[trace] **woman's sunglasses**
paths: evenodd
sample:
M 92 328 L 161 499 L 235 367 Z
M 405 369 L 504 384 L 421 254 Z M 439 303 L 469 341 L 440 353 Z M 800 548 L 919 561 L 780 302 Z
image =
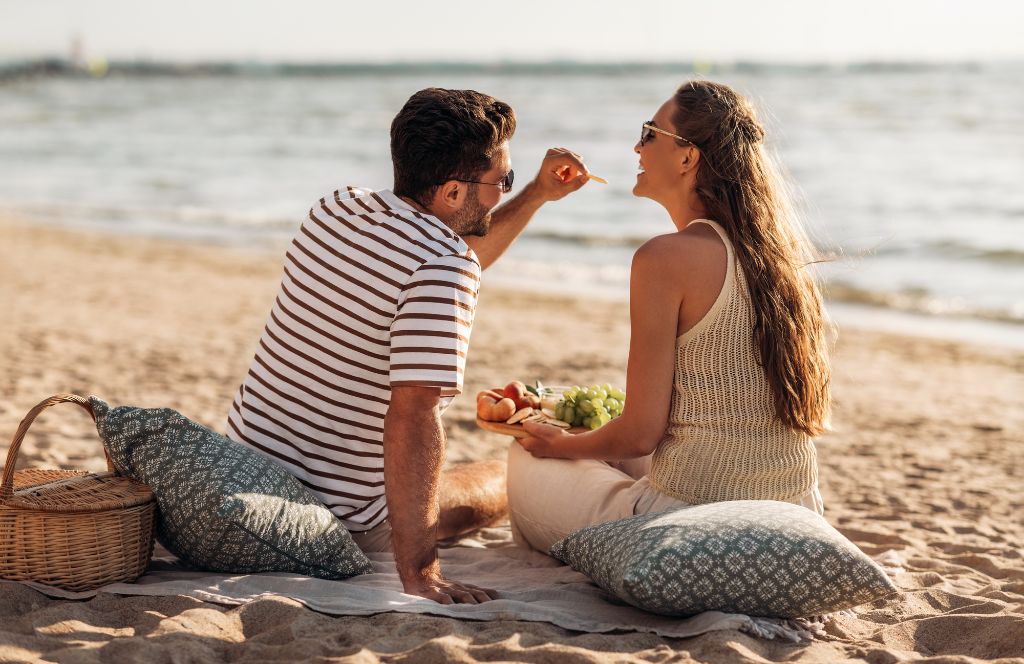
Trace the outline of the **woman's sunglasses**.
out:
M 663 130 L 653 125 L 653 120 L 642 125 L 642 128 L 639 142 L 642 147 L 645 143 L 653 138 L 656 132 L 682 141 L 690 145 L 694 145 L 692 141 L 675 134 Z
M 510 170 L 499 182 L 486 182 L 467 180 L 457 179 L 457 181 L 469 183 L 484 184 L 502 187 L 501 188 L 503 193 L 508 193 L 511 191 L 514 179 L 514 170 Z

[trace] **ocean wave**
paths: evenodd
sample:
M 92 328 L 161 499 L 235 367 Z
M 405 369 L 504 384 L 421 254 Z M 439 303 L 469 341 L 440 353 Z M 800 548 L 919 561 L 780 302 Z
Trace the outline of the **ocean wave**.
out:
M 908 289 L 897 291 L 872 290 L 838 280 L 827 283 L 823 290 L 827 299 L 839 302 L 867 305 L 909 313 L 952 318 L 972 319 L 1024 325 L 1024 303 L 1019 302 L 1014 306 L 1003 308 L 976 305 L 962 298 L 942 298 L 924 290 Z
M 117 225 L 133 225 L 139 222 L 166 224 L 170 227 L 189 226 L 196 228 L 243 228 L 274 232 L 294 231 L 299 225 L 299 220 L 260 214 L 192 206 L 165 207 L 116 206 L 46 203 L 0 203 L 0 210 L 22 216 L 56 222 L 105 222 Z
M 651 235 L 627 235 L 623 236 L 603 235 L 596 233 L 583 233 L 548 231 L 528 231 L 522 235 L 524 239 L 576 246 L 605 247 L 617 247 L 635 249 L 651 238 Z
M 968 260 L 986 263 L 996 263 L 1004 265 L 1024 265 L 1024 248 L 1011 247 L 987 247 L 954 240 L 935 240 L 935 241 L 892 243 L 880 242 L 874 246 L 853 250 L 824 246 L 818 247 L 818 251 L 838 261 L 856 261 L 876 257 L 892 257 L 905 256 L 914 261 L 922 256 L 956 260 Z
M 980 260 L 986 262 L 1017 265 L 1024 265 L 1024 250 L 1013 247 L 994 248 L 977 246 L 953 241 L 940 241 L 925 244 L 925 251 L 947 258 Z
M 879 245 L 870 249 L 858 250 L 846 250 L 836 246 L 820 245 L 815 247 L 816 254 L 826 262 L 840 263 L 861 261 L 875 256 L 924 255 L 936 256 L 943 259 L 968 260 L 1006 265 L 1024 265 L 1024 250 L 1013 247 L 996 248 L 984 247 L 952 241 L 936 241 L 910 245 Z M 566 231 L 526 231 L 522 237 L 536 241 L 575 246 L 621 248 L 635 250 L 651 238 L 655 233 L 618 235 L 603 234 L 598 230 L 585 233 Z

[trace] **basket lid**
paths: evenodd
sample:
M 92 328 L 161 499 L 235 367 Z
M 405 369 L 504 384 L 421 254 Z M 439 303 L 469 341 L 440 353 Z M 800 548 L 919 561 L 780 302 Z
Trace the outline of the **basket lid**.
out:
M 95 512 L 138 506 L 155 500 L 153 494 L 148 486 L 137 481 L 110 473 L 84 473 L 73 471 L 30 470 L 15 471 L 15 488 L 11 497 L 0 501 L 1 506 L 39 511 L 72 513 Z

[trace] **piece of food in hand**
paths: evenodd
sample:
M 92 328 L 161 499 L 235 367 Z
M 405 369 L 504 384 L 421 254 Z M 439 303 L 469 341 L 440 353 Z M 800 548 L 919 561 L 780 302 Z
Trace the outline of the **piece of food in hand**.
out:
M 528 407 L 521 408 L 508 418 L 506 422 L 508 424 L 516 424 L 526 419 L 534 413 L 533 408 L 526 406 Z
M 512 399 L 504 398 L 497 400 L 486 394 L 481 394 L 477 401 L 477 414 L 482 420 L 499 422 L 504 421 L 516 413 L 516 404 Z

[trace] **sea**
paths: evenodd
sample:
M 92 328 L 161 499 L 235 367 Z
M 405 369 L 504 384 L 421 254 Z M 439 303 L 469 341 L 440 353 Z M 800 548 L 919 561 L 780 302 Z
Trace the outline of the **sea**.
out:
M 866 327 L 1024 347 L 1024 63 L 607 63 L 543 62 L 343 64 L 114 62 L 90 69 L 59 61 L 0 62 L 0 214 L 28 221 L 279 252 L 317 199 L 345 185 L 386 188 L 393 182 L 388 143 L 390 121 L 412 92 L 431 86 L 479 89 L 513 105 L 519 126 L 510 148 L 518 186 L 534 176 L 547 147 L 566 147 L 584 156 L 590 171 L 607 179 L 541 209 L 518 242 L 484 277 L 489 282 L 584 299 L 596 306 L 627 296 L 631 255 L 648 238 L 675 230 L 662 207 L 631 195 L 638 163 L 633 148 L 642 125 L 682 82 L 697 77 L 726 82 L 751 99 L 767 129 L 767 143 L 787 170 L 806 229 L 827 261 L 817 266 L 832 317 L 843 327 Z

